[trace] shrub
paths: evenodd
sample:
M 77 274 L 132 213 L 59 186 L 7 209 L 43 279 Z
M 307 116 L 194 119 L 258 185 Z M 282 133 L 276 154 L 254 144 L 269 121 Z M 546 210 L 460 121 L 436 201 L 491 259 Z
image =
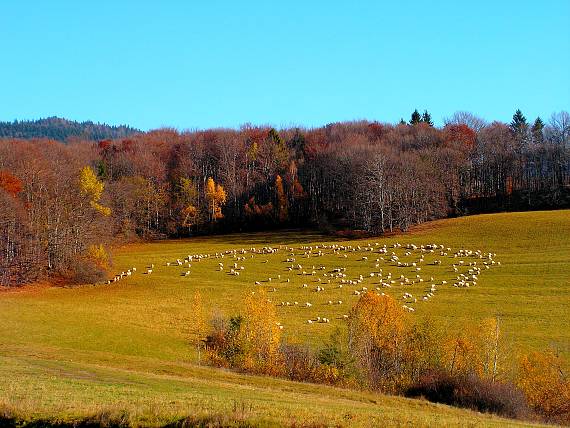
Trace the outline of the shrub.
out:
M 86 258 L 80 257 L 74 260 L 66 270 L 60 271 L 61 276 L 67 280 L 72 284 L 91 284 L 105 280 L 106 274 L 105 270 L 92 261 Z
M 292 380 L 312 382 L 316 381 L 317 368 L 319 367 L 319 362 L 313 352 L 309 347 L 301 345 L 285 344 L 281 346 L 280 351 L 283 357 L 284 368 L 286 377 Z
M 211 332 L 207 337 L 205 343 L 209 358 L 212 363 L 217 366 L 240 368 L 243 364 L 243 357 L 244 355 L 243 344 L 240 337 L 240 331 L 243 321 L 243 317 L 237 316 L 226 319 L 220 316 L 212 318 L 212 328 Z
M 443 371 L 430 371 L 421 377 L 419 381 L 406 390 L 405 395 L 409 397 L 423 397 L 429 401 L 467 408 L 483 412 L 494 413 L 501 416 L 520 419 L 530 416 L 530 412 L 523 393 L 513 385 L 508 383 L 491 382 L 480 378 L 474 374 L 453 376 Z
M 526 396 L 533 409 L 547 421 L 564 424 L 570 424 L 570 381 L 562 359 L 551 349 L 544 352 L 535 352 L 524 356 L 521 360 L 517 383 Z

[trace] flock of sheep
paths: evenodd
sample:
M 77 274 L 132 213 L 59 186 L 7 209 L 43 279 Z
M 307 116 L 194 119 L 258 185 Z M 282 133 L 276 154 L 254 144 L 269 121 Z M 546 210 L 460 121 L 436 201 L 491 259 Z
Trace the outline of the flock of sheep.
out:
M 281 308 L 298 308 L 311 309 L 319 301 L 318 307 L 343 305 L 350 309 L 350 296 L 359 296 L 363 293 L 372 292 L 382 295 L 389 294 L 401 301 L 403 309 L 409 312 L 415 312 L 418 304 L 422 304 L 435 298 L 438 290 L 443 287 L 469 288 L 477 285 L 482 272 L 500 264 L 495 258 L 496 254 L 482 251 L 461 249 L 454 251 L 449 247 L 439 244 L 418 245 L 397 243 L 390 245 L 375 243 L 357 245 L 327 244 L 293 247 L 284 245 L 275 247 L 267 246 L 225 250 L 220 252 L 201 254 L 190 254 L 165 263 L 163 267 L 170 268 L 180 276 L 190 277 L 193 263 L 215 260 L 214 270 L 232 277 L 238 277 L 245 272 L 247 264 L 260 259 L 260 263 L 269 263 L 270 258 L 278 258 L 281 273 L 254 280 L 253 286 L 262 287 L 277 296 L 294 293 L 297 297 L 294 301 L 278 297 L 269 299 Z M 116 275 L 107 284 L 131 277 L 137 271 L 134 267 Z M 330 318 L 321 314 L 307 319 L 306 324 L 331 323 Z M 437 268 L 437 272 L 443 272 L 449 280 L 436 280 L 431 274 L 423 274 L 424 271 L 433 271 Z M 151 275 L 156 266 L 152 263 L 145 267 L 144 275 Z M 412 294 L 410 287 L 419 285 L 423 291 L 416 295 Z M 326 256 L 330 266 L 317 261 Z M 347 294 L 345 300 L 337 298 L 339 293 Z M 349 315 L 343 314 L 338 319 L 346 319 Z M 339 260 L 330 265 L 330 258 Z M 357 266 L 358 273 L 350 273 Z

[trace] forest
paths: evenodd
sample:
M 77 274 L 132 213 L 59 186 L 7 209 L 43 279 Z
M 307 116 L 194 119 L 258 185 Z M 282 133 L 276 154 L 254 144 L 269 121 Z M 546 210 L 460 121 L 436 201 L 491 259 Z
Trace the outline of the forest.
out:
M 73 121 L 57 117 L 49 117 L 44 119 L 23 121 L 4 122 L 0 122 L 0 138 L 22 138 L 26 139 L 35 138 L 47 138 L 65 142 L 83 140 L 93 140 L 122 138 L 142 131 L 124 125 L 118 126 L 112 126 L 89 121 L 81 122 Z
M 112 263 L 109 247 L 127 242 L 214 233 L 283 228 L 316 228 L 329 233 L 383 234 L 398 231 L 434 219 L 478 213 L 511 210 L 556 209 L 570 206 L 570 115 L 565 111 L 553 114 L 549 120 L 528 121 L 519 109 L 510 123 L 486 122 L 472 113 L 459 112 L 446 119 L 442 127 L 434 127 L 429 113 L 414 111 L 409 122 L 394 124 L 364 121 L 337 123 L 310 129 L 244 125 L 239 129 L 213 129 L 180 132 L 171 128 L 104 138 L 92 137 L 67 139 L 65 144 L 52 134 L 47 138 L 0 138 L 0 286 L 15 286 L 47 278 L 73 283 L 98 282 Z

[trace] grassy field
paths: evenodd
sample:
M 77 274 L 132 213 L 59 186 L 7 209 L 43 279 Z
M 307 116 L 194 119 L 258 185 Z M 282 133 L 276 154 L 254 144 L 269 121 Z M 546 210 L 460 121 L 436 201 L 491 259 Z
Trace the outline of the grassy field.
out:
M 404 235 L 347 242 L 311 233 L 241 234 L 128 246 L 114 251 L 114 269 L 118 272 L 137 267 L 133 276 L 110 285 L 88 286 L 72 289 L 38 287 L 0 294 L 0 404 L 37 416 L 56 415 L 67 418 L 109 410 L 127 409 L 134 420 L 156 423 L 188 414 L 208 415 L 229 414 L 265 425 L 280 424 L 292 425 L 308 421 L 368 427 L 383 421 L 391 425 L 504 424 L 503 420 L 424 402 L 237 374 L 198 365 L 196 350 L 187 343 L 193 331 L 192 301 L 195 291 L 200 289 L 207 314 L 217 310 L 227 315 L 238 312 L 245 294 L 265 286 L 276 304 L 289 302 L 291 306 L 277 306 L 287 339 L 318 345 L 328 338 L 358 297 L 352 293 L 365 287 L 401 298 L 406 291 L 419 300 L 401 301 L 415 309 L 411 317 L 433 316 L 453 330 L 482 318 L 499 315 L 506 338 L 524 349 L 540 349 L 555 345 L 568 359 L 570 348 L 570 211 L 484 215 L 429 223 Z M 467 274 L 468 263 L 476 261 L 482 269 L 475 287 L 454 287 L 458 273 Z M 494 265 L 486 269 L 478 257 L 452 257 L 458 249 L 496 253 Z M 406 244 L 433 244 L 444 245 L 445 257 L 439 250 L 425 254 L 424 262 L 419 262 L 420 248 L 406 256 Z M 211 255 L 185 266 L 165 264 L 196 254 Z M 359 284 L 348 284 L 330 276 L 333 268 L 346 268 L 344 281 L 363 279 Z M 393 250 L 404 264 L 416 262 L 421 272 L 411 266 L 399 267 L 389 259 Z M 229 255 L 214 257 L 228 249 L 247 250 L 238 261 Z M 413 281 L 418 274 L 425 281 L 400 286 L 400 274 Z M 335 254 L 328 248 L 315 249 L 322 244 L 350 247 Z M 431 284 L 437 285 L 435 295 L 424 302 L 422 298 Z M 244 267 L 239 276 L 229 274 L 234 262 Z M 267 246 L 280 249 L 274 254 L 259 254 L 258 250 Z M 318 316 L 330 318 L 331 323 L 306 323 Z M 304 246 L 312 246 L 312 257 L 306 258 Z M 155 264 L 151 275 L 144 274 L 148 265 Z M 377 253 L 386 243 L 388 254 Z M 303 267 L 289 271 L 288 266 L 299 264 Z M 326 289 L 321 292 L 313 291 L 318 285 Z M 375 252 L 363 251 L 370 244 Z M 433 260 L 441 260 L 441 265 L 432 265 Z M 390 248 L 397 242 L 402 248 Z M 301 306 L 310 301 L 311 308 Z M 381 286 L 394 280 L 390 287 Z

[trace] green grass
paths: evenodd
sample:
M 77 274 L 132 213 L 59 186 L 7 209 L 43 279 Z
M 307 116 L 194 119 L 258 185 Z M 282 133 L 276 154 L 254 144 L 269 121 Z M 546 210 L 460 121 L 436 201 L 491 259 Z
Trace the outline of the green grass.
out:
M 116 272 L 137 266 L 137 274 L 116 284 L 69 289 L 46 288 L 0 293 L 0 402 L 38 417 L 52 415 L 69 418 L 109 409 L 127 409 L 135 420 L 150 424 L 185 415 L 236 414 L 261 424 L 291 424 L 308 421 L 367 426 L 379 421 L 412 425 L 498 423 L 505 421 L 462 410 L 410 400 L 232 373 L 198 365 L 195 349 L 187 344 L 193 330 L 192 300 L 195 290 L 200 290 L 208 314 L 217 309 L 227 315 L 239 312 L 245 294 L 256 289 L 255 280 L 276 291 L 269 294 L 274 302 L 312 302 L 312 308 L 278 307 L 286 338 L 318 346 L 334 331 L 357 298 L 350 292 L 365 285 L 371 290 L 380 285 L 375 277 L 365 279 L 362 284 L 337 287 L 338 281 L 324 285 L 325 292 L 313 293 L 317 275 L 326 283 L 323 273 L 335 267 L 346 267 L 347 280 L 373 272 L 377 254 L 368 254 L 369 261 L 362 261 L 363 252 L 348 253 L 346 258 L 332 254 L 304 259 L 299 246 L 331 242 L 331 238 L 311 233 L 240 234 L 127 246 L 115 251 L 114 262 Z M 487 317 L 500 315 L 506 338 L 524 349 L 541 349 L 553 345 L 567 358 L 570 354 L 570 211 L 485 215 L 433 222 L 404 235 L 348 242 L 333 241 L 342 245 L 437 243 L 456 250 L 460 248 L 496 253 L 501 265 L 482 272 L 476 287 L 454 288 L 453 258 L 427 254 L 420 275 L 427 280 L 432 275 L 436 284 L 446 279 L 450 285 L 440 285 L 432 300 L 416 303 L 411 317 L 432 316 L 452 330 Z M 192 264 L 190 277 L 181 277 L 182 268 L 164 264 L 190 254 L 212 254 L 230 249 L 294 246 L 297 260 L 306 271 L 324 264 L 327 269 L 309 277 L 287 269 L 289 253 L 284 250 L 272 255 L 255 255 L 237 263 L 246 267 L 238 277 L 227 274 L 233 259 L 206 259 Z M 406 291 L 420 298 L 431 281 L 410 286 L 395 285 L 381 290 L 398 298 Z M 399 268 L 386 261 L 380 263 L 384 274 L 416 276 L 412 268 Z M 331 318 L 331 324 L 307 324 L 307 319 L 319 316 Z M 404 258 L 404 249 L 393 250 L 405 261 L 414 261 L 419 253 Z M 156 264 L 151 275 L 141 274 L 149 263 Z M 343 300 L 343 305 L 327 305 L 328 300 Z M 441 266 L 429 265 L 434 258 L 443 260 Z M 224 272 L 216 271 L 219 262 L 224 262 Z

